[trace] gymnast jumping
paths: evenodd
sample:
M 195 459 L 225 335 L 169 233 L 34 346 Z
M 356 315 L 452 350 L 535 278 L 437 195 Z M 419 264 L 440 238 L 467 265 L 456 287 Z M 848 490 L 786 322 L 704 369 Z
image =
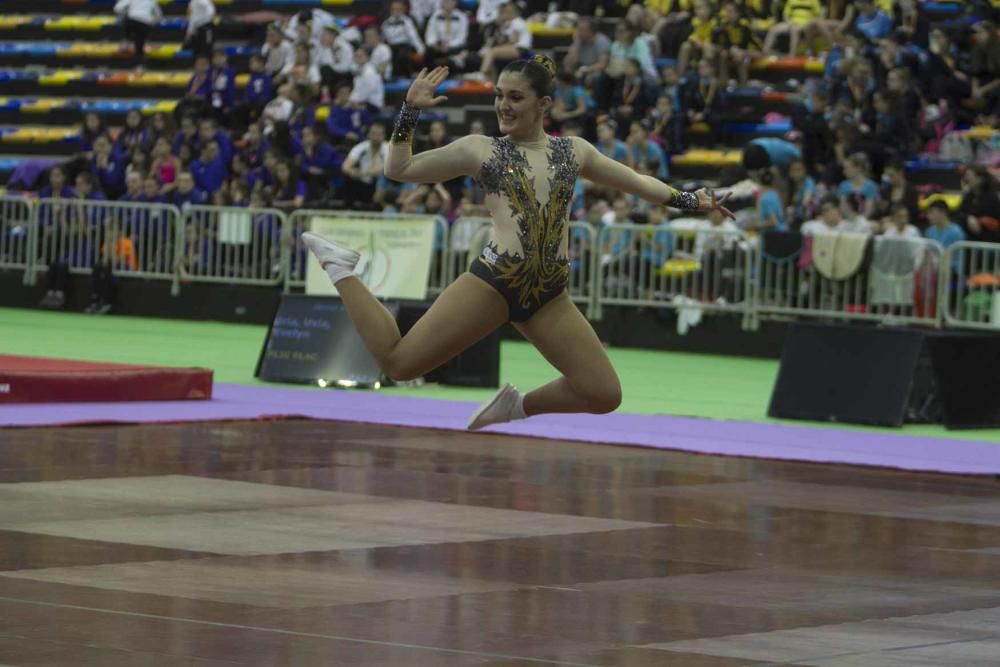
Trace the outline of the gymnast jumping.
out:
M 447 287 L 405 336 L 401 336 L 394 317 L 353 273 L 360 254 L 308 232 L 301 237 L 331 278 L 361 338 L 383 371 L 394 380 L 409 380 L 422 376 L 452 358 L 509 321 L 562 374 L 560 378 L 524 394 L 508 383 L 474 413 L 467 426 L 471 430 L 545 413 L 609 413 L 621 404 L 621 383 L 597 335 L 566 293 L 569 272 L 567 220 L 575 182 L 579 176 L 603 186 L 687 211 L 732 213 L 707 189 L 684 193 L 602 155 L 586 140 L 548 136 L 543 129 L 543 117 L 552 104 L 555 65 L 548 57 L 537 55 L 530 60 L 513 61 L 504 68 L 497 81 L 495 103 L 501 138 L 467 135 L 443 147 L 413 155 L 412 140 L 420 111 L 447 100 L 434 92 L 449 74 L 445 66 L 421 71 L 412 84 L 395 122 L 384 172 L 387 178 L 403 182 L 436 183 L 467 175 L 476 178 L 486 194 L 486 203 L 494 223 L 490 242 L 468 270 Z

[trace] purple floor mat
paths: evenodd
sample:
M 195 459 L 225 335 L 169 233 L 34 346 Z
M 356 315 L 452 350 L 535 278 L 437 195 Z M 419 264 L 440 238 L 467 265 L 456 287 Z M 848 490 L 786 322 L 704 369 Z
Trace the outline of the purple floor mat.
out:
M 616 413 L 609 415 L 547 415 L 490 429 L 495 432 L 534 437 L 651 447 L 707 454 L 891 467 L 909 470 L 970 474 L 1000 474 L 1000 445 L 980 442 L 866 432 L 678 417 Z M 396 396 L 360 391 L 314 391 L 294 388 L 216 384 L 212 401 L 45 404 L 9 405 L 0 407 L 0 426 L 32 426 L 108 422 L 128 423 L 233 420 L 292 416 L 455 430 L 462 430 L 476 406 L 472 403 Z

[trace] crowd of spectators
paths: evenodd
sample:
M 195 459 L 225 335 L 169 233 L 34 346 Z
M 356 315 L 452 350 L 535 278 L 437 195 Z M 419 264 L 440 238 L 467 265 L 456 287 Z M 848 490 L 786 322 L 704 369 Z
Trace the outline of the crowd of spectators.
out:
M 997 164 L 997 147 L 977 150 L 955 129 L 973 124 L 996 126 L 1000 111 L 1000 41 L 991 4 L 970 2 L 961 16 L 933 25 L 919 0 L 823 2 L 816 0 L 675 0 L 560 2 L 480 2 L 472 15 L 458 8 L 457 0 L 392 0 L 383 17 L 359 16 L 344 26 L 322 9 L 305 10 L 267 27 L 262 47 L 242 73 L 229 64 L 225 47 L 213 45 L 210 0 L 197 0 L 190 9 L 199 20 L 186 38 L 196 55 L 192 77 L 173 114 L 129 113 L 122 128 L 111 133 L 96 113 L 85 116 L 82 153 L 71 170 L 93 175 L 89 194 L 70 189 L 57 176 L 43 194 L 157 203 L 293 208 L 331 205 L 405 212 L 435 212 L 449 219 L 483 213 L 483 195 L 471 178 L 421 188 L 390 182 L 382 175 L 391 110 L 385 110 L 385 83 L 410 76 L 419 66 L 449 65 L 453 77 L 490 78 L 507 62 L 531 54 L 534 42 L 526 19 L 575 27 L 570 48 L 557 54 L 560 70 L 546 130 L 554 134 L 585 136 L 604 154 L 647 174 L 669 179 L 671 157 L 687 150 L 697 131 L 714 147 L 734 144 L 726 125 L 746 118 L 746 111 L 727 99 L 738 86 L 774 86 L 753 80 L 752 62 L 763 56 L 788 54 L 823 58 L 823 74 L 788 86 L 795 112 L 768 120 L 790 122 L 792 130 L 782 137 L 755 139 L 744 147 L 742 170 L 722 176 L 731 183 L 749 177 L 757 201 L 739 219 L 743 229 L 798 229 L 807 223 L 887 233 L 916 229 L 946 243 L 961 238 L 1000 242 L 997 180 L 987 166 Z M 950 231 L 937 233 L 939 219 L 918 209 L 918 189 L 906 179 L 905 161 L 928 156 L 974 163 L 964 172 L 961 211 L 956 217 L 944 208 Z M 579 182 L 571 212 L 576 219 L 648 221 L 650 207 L 633 199 Z M 417 149 L 439 146 L 451 141 L 444 122 L 425 124 Z M 130 0 L 118 2 L 133 35 Z M 487 133 L 493 129 L 476 120 L 465 131 Z M 236 90 L 239 74 L 250 76 L 246 87 Z

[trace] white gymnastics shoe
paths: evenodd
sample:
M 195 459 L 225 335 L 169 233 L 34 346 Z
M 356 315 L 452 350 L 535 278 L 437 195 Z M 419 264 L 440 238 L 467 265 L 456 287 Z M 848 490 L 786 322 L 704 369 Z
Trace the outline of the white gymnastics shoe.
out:
M 504 423 L 519 419 L 526 418 L 523 407 L 524 394 L 520 393 L 513 385 L 507 383 L 492 397 L 481 405 L 471 418 L 467 426 L 467 430 L 478 430 L 494 424 Z
M 316 257 L 322 267 L 326 271 L 334 285 L 340 280 L 354 275 L 354 270 L 360 258 L 360 254 L 348 248 L 335 244 L 312 232 L 304 232 L 301 237 L 303 243 Z

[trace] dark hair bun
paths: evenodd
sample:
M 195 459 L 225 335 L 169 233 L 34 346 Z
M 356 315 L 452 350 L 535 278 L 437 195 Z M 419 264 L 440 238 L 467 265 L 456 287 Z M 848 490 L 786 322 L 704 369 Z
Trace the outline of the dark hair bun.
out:
M 555 77 L 557 72 L 555 63 L 549 56 L 542 54 L 537 54 L 532 57 L 532 62 L 536 63 L 545 68 L 552 77 Z

